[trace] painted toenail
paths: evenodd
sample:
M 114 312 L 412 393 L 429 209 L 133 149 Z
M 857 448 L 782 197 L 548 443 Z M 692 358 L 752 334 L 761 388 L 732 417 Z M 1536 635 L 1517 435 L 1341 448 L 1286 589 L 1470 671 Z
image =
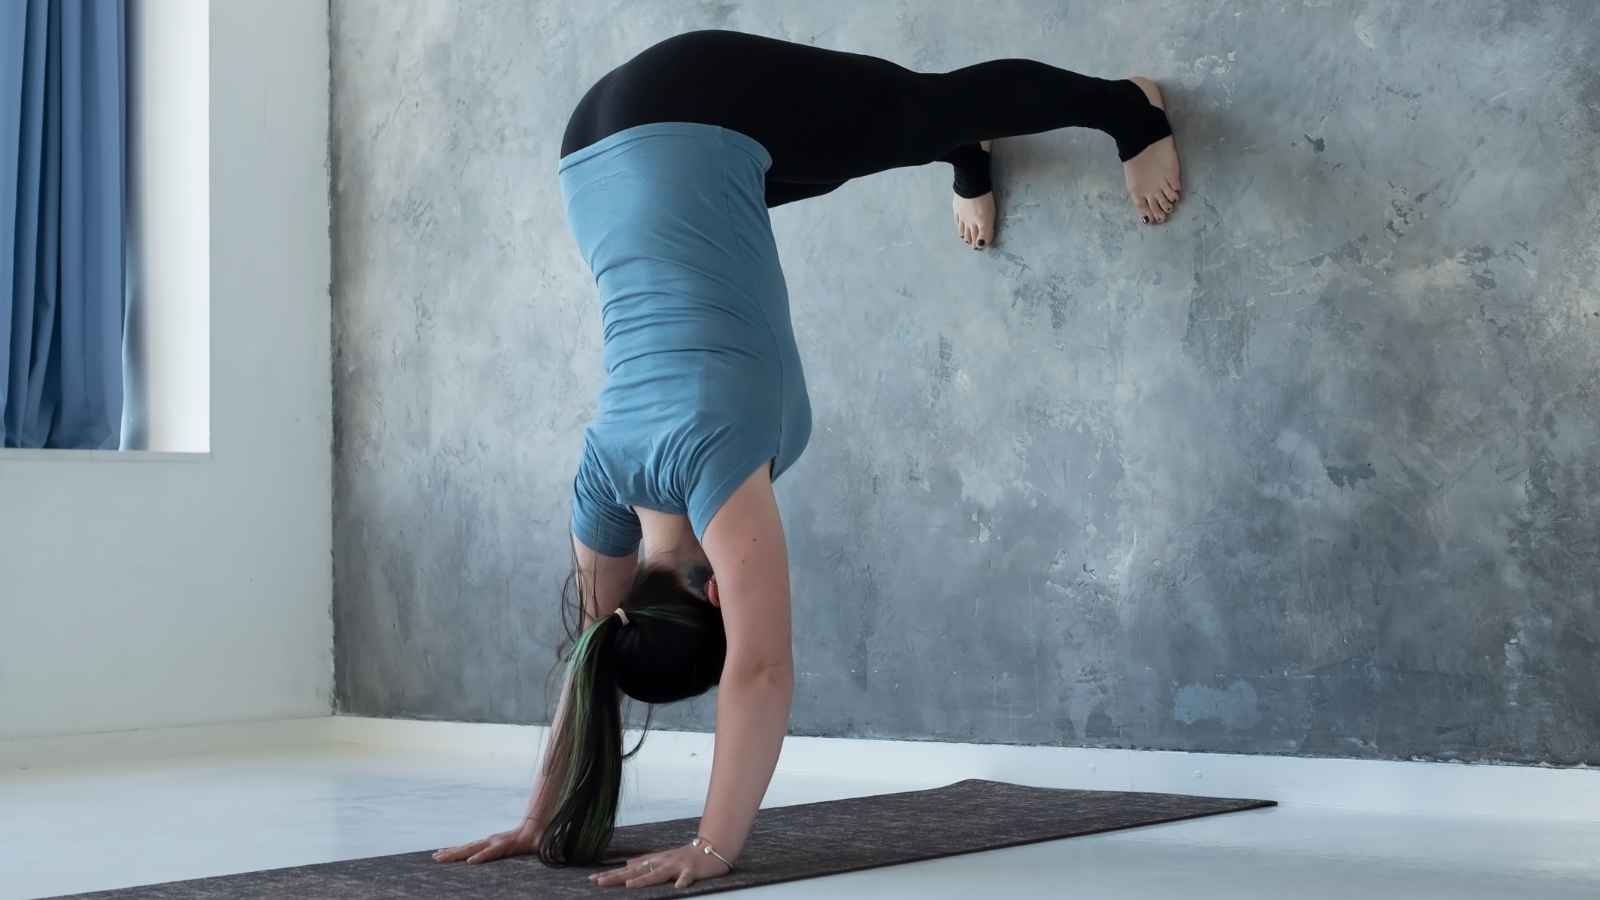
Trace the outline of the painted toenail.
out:
M 1146 224 L 1150 223 L 1150 219 L 1147 215 L 1142 217 L 1142 222 Z
M 978 246 L 981 247 L 986 246 L 986 241 L 985 241 L 981 239 L 978 242 Z

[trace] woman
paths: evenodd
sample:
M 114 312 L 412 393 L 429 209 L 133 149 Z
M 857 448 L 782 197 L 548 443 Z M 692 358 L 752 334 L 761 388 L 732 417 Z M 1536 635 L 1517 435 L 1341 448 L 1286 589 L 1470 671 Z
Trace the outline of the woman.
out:
M 713 772 L 697 839 L 689 845 L 629 860 L 626 866 L 591 877 L 601 885 L 689 884 L 733 870 L 776 764 L 793 695 L 788 564 L 772 482 L 796 460 L 810 435 L 810 411 L 767 208 L 834 190 L 852 177 L 943 159 L 956 167 L 954 217 L 959 237 L 978 250 L 992 243 L 996 217 L 988 170 L 987 141 L 1070 126 L 1097 127 L 1115 138 L 1137 214 L 1147 225 L 1164 221 L 1179 196 L 1178 159 L 1156 87 L 1146 79 L 1104 82 L 1022 59 L 989 62 L 946 74 L 916 74 L 883 60 L 729 32 L 696 32 L 663 41 L 601 79 L 580 102 L 564 136 L 560 171 L 569 224 L 602 294 L 607 380 L 577 473 L 572 528 L 580 623 L 548 748 L 524 820 L 518 828 L 436 854 L 437 860 L 481 862 L 534 851 L 552 865 L 596 863 L 611 836 L 621 777 L 620 693 L 651 704 L 686 699 L 719 684 Z

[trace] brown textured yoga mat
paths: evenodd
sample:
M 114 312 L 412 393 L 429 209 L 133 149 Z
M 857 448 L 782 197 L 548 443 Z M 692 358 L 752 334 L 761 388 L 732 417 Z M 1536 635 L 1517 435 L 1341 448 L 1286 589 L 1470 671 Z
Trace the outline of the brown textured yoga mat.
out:
M 735 873 L 678 891 L 669 885 L 637 890 L 593 887 L 586 878 L 594 869 L 551 869 L 526 856 L 478 866 L 436 864 L 423 852 L 305 866 L 75 895 L 100 900 L 406 900 L 501 900 L 691 896 L 1275 805 L 1270 801 L 1210 798 L 1181 795 L 1049 789 L 969 779 L 943 788 L 766 809 L 758 817 Z M 694 837 L 698 818 L 619 827 L 612 846 L 640 853 L 682 845 Z

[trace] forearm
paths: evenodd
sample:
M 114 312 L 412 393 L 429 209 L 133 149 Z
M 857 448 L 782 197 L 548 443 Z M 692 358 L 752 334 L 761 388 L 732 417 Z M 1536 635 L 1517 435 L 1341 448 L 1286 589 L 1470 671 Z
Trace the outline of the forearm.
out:
M 537 832 L 542 830 L 549 821 L 549 817 L 559 799 L 559 793 L 566 776 L 568 761 L 555 751 L 559 744 L 561 724 L 568 699 L 569 681 L 564 680 L 557 707 L 550 723 L 539 764 L 536 768 L 534 782 L 521 827 Z
M 757 811 L 774 772 L 788 724 L 794 684 L 792 666 L 774 664 L 743 672 L 724 672 L 718 693 L 716 735 L 711 782 L 699 833 L 730 861 L 736 858 L 742 850 Z

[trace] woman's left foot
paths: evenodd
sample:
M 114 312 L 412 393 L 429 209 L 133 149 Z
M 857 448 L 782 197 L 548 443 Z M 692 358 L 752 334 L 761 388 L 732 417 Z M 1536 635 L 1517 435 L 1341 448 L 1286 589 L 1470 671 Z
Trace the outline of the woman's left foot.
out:
M 952 202 L 955 223 L 959 237 L 975 249 L 983 250 L 993 243 L 996 212 L 994 196 L 992 191 L 975 198 L 964 198 L 956 194 Z M 990 151 L 992 141 L 983 141 L 980 145 L 984 151 Z
M 1124 163 L 1126 183 L 1142 222 L 1146 224 L 1157 224 L 1165 221 L 1179 199 L 1181 191 L 1180 167 L 1173 137 L 1169 135 L 1150 145 L 1133 158 Z M 1165 109 L 1158 87 L 1151 80 L 1142 76 L 1134 76 L 1128 79 L 1141 88 L 1152 105 Z

